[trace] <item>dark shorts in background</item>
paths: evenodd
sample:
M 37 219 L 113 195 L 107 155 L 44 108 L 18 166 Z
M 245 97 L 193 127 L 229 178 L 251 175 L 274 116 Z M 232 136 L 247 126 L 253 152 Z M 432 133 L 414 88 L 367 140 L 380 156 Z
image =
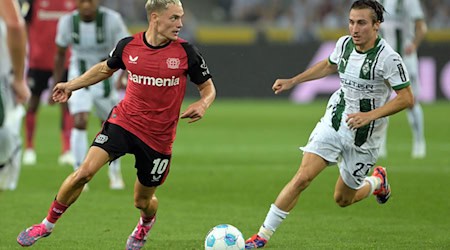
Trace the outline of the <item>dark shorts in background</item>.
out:
M 33 95 L 38 96 L 40 96 L 45 89 L 49 88 L 49 84 L 50 85 L 49 81 L 53 74 L 53 72 L 48 70 L 34 69 L 29 68 L 27 75 L 27 81 L 31 91 Z M 66 70 L 63 76 L 62 82 L 63 81 L 67 81 L 68 74 L 67 70 Z

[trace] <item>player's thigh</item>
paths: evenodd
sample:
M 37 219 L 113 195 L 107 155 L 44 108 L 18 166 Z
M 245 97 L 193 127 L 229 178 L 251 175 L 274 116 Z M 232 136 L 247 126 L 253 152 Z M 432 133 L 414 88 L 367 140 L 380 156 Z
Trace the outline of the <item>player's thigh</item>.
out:
M 88 151 L 86 156 L 78 171 L 85 174 L 81 174 L 84 176 L 92 176 L 96 174 L 101 167 L 102 167 L 110 160 L 109 153 L 102 148 L 94 146 L 91 146 Z
M 314 153 L 306 152 L 305 152 L 303 156 L 301 164 L 295 176 L 295 178 L 301 182 L 303 181 L 307 181 L 307 182 L 311 181 L 321 172 L 328 166 L 328 162 L 320 156 Z
M 354 146 L 350 146 L 342 152 L 342 157 L 338 164 L 341 178 L 346 186 L 352 189 L 357 190 L 363 186 L 365 178 L 376 163 L 377 149 L 362 149 L 358 147 Z
M 86 112 L 89 113 L 91 110 L 93 106 L 93 98 L 89 90 L 85 88 L 80 89 L 72 92 L 72 94 L 68 101 L 68 105 L 70 114 L 74 114 Z
M 132 153 L 133 143 L 132 137 L 133 135 L 121 127 L 117 125 L 108 122 L 104 122 L 100 131 L 95 138 L 91 146 L 95 146 L 101 148 L 107 152 L 109 156 L 109 161 L 111 162 L 119 158 L 127 153 Z

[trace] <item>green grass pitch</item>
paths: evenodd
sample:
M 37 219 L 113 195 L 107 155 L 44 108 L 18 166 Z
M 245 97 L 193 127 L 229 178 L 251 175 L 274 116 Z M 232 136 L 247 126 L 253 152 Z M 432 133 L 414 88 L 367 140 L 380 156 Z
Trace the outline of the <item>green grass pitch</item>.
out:
M 264 219 L 269 207 L 283 186 L 295 174 L 301 159 L 301 151 L 297 148 L 305 144 L 312 129 L 323 113 L 326 105 L 324 100 L 304 105 L 297 105 L 287 101 L 273 100 L 217 100 L 200 122 L 189 124 L 183 120 L 179 123 L 177 139 L 174 145 L 173 159 L 169 176 L 165 184 L 157 190 L 160 205 L 157 220 L 144 249 L 203 249 L 203 241 L 209 229 L 218 224 L 227 223 L 238 227 L 246 238 L 257 231 Z M 423 105 L 426 122 L 426 132 L 428 151 L 427 158 L 420 160 L 410 159 L 411 135 L 404 111 L 391 118 L 388 139 L 388 158 L 379 160 L 379 164 L 388 168 L 390 182 L 393 189 L 391 200 L 386 205 L 378 205 L 373 197 L 346 208 L 340 208 L 334 203 L 333 193 L 338 174 L 338 167 L 330 167 L 323 172 L 302 195 L 299 202 L 268 244 L 267 249 L 450 249 L 450 120 L 449 115 L 450 103 L 444 102 Z M 127 187 L 122 191 L 109 191 L 106 167 L 102 169 L 90 183 L 90 190 L 82 194 L 78 201 L 61 218 L 51 236 L 36 243 L 33 249 L 57 250 L 74 249 L 123 249 L 127 238 L 137 222 L 139 214 L 133 205 L 133 186 L 135 175 L 132 156 L 125 156 L 122 161 L 122 170 Z M 38 166 L 23 166 L 17 191 L 0 192 L 0 249 L 20 249 L 15 238 L 21 230 L 42 220 L 62 181 L 71 171 L 71 166 L 58 166 L 56 162 L 60 151 L 59 128 L 59 108 L 43 106 L 40 110 L 36 143 L 38 158 Z M 91 117 L 89 136 L 91 141 L 99 128 L 99 121 Z

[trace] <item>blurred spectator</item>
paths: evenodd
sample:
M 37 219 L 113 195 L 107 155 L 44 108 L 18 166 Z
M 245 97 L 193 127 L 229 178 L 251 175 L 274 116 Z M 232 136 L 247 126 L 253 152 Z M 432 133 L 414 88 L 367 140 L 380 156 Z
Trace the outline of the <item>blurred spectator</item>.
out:
M 261 19 L 263 15 L 265 9 L 264 8 L 265 0 L 232 0 L 231 7 L 231 16 L 233 21 L 251 22 L 255 22 Z
M 319 39 L 319 32 L 323 29 L 347 29 L 347 12 L 353 0 L 196 0 L 194 1 L 187 1 L 183 3 L 186 14 L 184 20 L 190 30 L 185 30 L 182 36 L 194 42 L 196 30 L 203 25 L 252 25 L 262 33 L 268 27 L 277 27 L 287 29 L 293 29 L 295 42 L 306 42 Z M 101 4 L 117 11 L 122 14 L 126 23 L 134 28 L 146 25 L 148 21 L 145 12 L 141 7 L 142 0 L 100 0 Z M 437 29 L 450 29 L 450 0 L 423 0 L 422 3 L 430 30 Z

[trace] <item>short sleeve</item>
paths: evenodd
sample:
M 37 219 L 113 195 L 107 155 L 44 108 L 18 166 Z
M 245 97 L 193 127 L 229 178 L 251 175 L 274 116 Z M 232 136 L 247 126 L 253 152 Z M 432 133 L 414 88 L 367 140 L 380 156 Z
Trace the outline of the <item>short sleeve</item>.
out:
M 345 45 L 351 37 L 349 36 L 344 36 L 340 38 L 339 38 L 332 53 L 330 55 L 328 59 L 331 64 L 338 64 L 340 57 L 341 57 L 344 50 L 344 47 Z
M 58 22 L 56 35 L 55 40 L 55 42 L 58 46 L 66 48 L 72 43 L 72 39 L 71 35 L 72 31 L 71 26 L 71 20 L 72 14 L 68 14 L 70 15 L 63 15 L 63 16 L 59 18 Z
M 119 69 L 119 68 L 124 70 L 126 68 L 122 58 L 123 51 L 126 45 L 133 40 L 133 37 L 125 37 L 117 43 L 116 47 L 110 52 L 109 57 L 107 60 L 107 64 L 109 68 L 115 69 Z
M 116 14 L 111 16 L 113 23 L 115 23 L 116 24 L 112 26 L 115 27 L 114 37 L 114 41 L 117 42 L 123 38 L 126 37 L 130 36 L 130 34 L 126 25 L 123 20 L 122 16 L 120 14 Z
M 196 84 L 201 84 L 203 83 L 212 77 L 209 71 L 209 69 L 203 57 L 200 53 L 196 47 L 186 42 L 187 43 L 182 43 L 182 45 L 186 52 L 188 57 L 188 74 L 190 78 L 191 81 Z
M 391 87 L 395 90 L 399 90 L 406 87 L 410 85 L 410 81 L 408 73 L 402 59 L 399 54 L 395 53 L 393 53 L 393 54 L 387 57 L 383 65 L 383 70 L 385 74 L 384 78 L 390 83 Z
M 407 5 L 406 8 L 408 10 L 407 12 L 411 19 L 412 20 L 420 20 L 425 19 L 423 11 L 419 0 L 410 0 L 403 3 Z

